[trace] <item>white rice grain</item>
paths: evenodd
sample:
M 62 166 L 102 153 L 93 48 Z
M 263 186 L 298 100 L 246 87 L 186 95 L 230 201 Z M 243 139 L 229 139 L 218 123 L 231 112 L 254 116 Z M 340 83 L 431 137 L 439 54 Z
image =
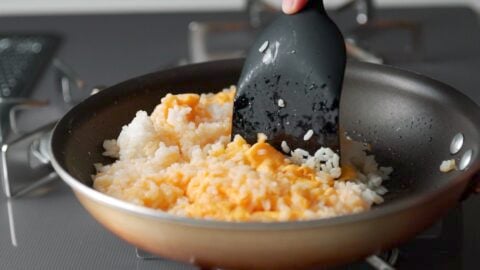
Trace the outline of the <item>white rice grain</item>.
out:
M 303 138 L 304 141 L 306 141 L 310 140 L 314 133 L 312 129 L 309 129 L 305 134 Z
M 261 53 L 266 52 L 264 51 L 268 48 L 269 42 L 269 41 L 266 41 L 260 46 L 259 51 Z
M 286 141 L 282 141 L 281 146 L 283 152 L 288 154 L 289 152 L 290 154 L 290 148 L 287 143 Z
M 440 166 L 440 171 L 446 173 L 456 169 L 456 163 L 454 159 L 450 159 L 452 160 L 446 160 L 442 161 L 441 165 Z

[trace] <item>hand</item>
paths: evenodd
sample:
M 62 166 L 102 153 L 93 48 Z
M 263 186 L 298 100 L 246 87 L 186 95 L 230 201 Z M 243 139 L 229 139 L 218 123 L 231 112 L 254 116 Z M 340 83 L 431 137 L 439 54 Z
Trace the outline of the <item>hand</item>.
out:
M 283 0 L 282 5 L 282 9 L 284 13 L 289 14 L 293 14 L 298 12 L 305 6 L 308 1 L 309 0 Z

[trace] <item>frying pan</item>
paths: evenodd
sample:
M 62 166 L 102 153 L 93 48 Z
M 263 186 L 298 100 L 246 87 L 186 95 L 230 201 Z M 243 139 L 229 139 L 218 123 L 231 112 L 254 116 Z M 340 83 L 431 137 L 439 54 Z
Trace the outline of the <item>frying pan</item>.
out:
M 268 223 L 254 222 L 238 223 L 184 218 L 121 201 L 93 190 L 91 175 L 95 173 L 94 163 L 109 163 L 114 160 L 102 156 L 102 141 L 118 137 L 122 126 L 130 122 L 139 109 L 151 112 L 166 93 L 213 92 L 236 83 L 244 60 L 239 59 L 204 63 L 180 67 L 135 78 L 111 87 L 87 99 L 68 112 L 56 125 L 51 137 L 51 153 L 53 167 L 73 191 L 81 203 L 93 217 L 115 234 L 133 245 L 166 258 L 188 262 L 207 268 L 218 267 L 229 269 L 296 269 L 318 265 L 327 266 L 348 263 L 404 242 L 432 224 L 453 207 L 476 181 L 475 175 L 480 169 L 479 150 L 480 110 L 476 104 L 449 86 L 420 75 L 385 66 L 351 62 L 347 64 L 340 114 L 341 127 L 352 139 L 369 143 L 380 164 L 394 167 L 392 178 L 384 183 L 389 190 L 385 202 L 369 211 L 357 214 L 318 220 Z M 458 161 L 467 153 L 473 154 L 466 169 L 443 173 L 439 171 L 440 161 L 454 158 Z M 459 132 L 465 137 L 460 152 L 452 156 L 449 150 L 452 139 Z

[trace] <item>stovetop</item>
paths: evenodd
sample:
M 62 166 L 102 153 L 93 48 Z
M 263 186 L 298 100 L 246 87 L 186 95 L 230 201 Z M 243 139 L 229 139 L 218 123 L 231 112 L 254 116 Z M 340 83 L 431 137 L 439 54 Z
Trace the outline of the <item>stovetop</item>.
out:
M 0 192 L 0 269 L 196 269 L 189 265 L 156 258 L 140 258 L 135 248 L 116 237 L 91 218 L 76 200 L 69 188 L 59 179 L 22 197 L 8 199 Z M 161 14 L 88 16 L 0 17 L 0 32 L 54 32 L 64 37 L 58 56 L 91 86 L 97 85 L 111 85 L 129 78 L 169 66 L 188 55 L 187 29 L 190 21 L 220 21 L 243 20 L 245 15 L 241 13 L 202 14 Z M 402 33 L 395 36 L 389 31 L 380 32 L 368 37 L 365 46 L 385 57 L 388 64 L 419 72 L 450 84 L 463 92 L 480 104 L 480 78 L 477 74 L 480 69 L 480 30 L 477 15 L 467 8 L 382 9 L 377 13 L 380 18 L 398 18 L 419 23 L 421 30 L 421 47 L 408 54 L 408 48 L 402 48 Z M 418 238 L 400 247 L 397 269 L 477 269 L 480 250 L 480 217 L 477 213 L 480 206 L 479 198 L 470 198 L 455 209 L 448 216 Z M 59 118 L 68 108 L 61 99 L 54 73 L 51 68 L 39 82 L 33 94 L 33 98 L 50 100 L 53 105 L 34 111 L 26 111 L 19 116 L 20 129 L 31 130 Z M 340 269 L 372 269 L 367 263 L 360 262 Z M 340 24 L 347 29 L 347 24 Z M 340 16 L 339 21 L 345 20 Z

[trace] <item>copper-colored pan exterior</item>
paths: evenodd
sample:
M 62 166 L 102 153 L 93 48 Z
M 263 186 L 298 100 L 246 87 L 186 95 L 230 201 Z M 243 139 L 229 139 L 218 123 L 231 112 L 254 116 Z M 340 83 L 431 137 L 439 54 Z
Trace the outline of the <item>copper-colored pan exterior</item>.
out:
M 422 205 L 376 219 L 372 219 L 337 226 L 304 228 L 295 228 L 278 230 L 265 228 L 256 230 L 240 230 L 219 229 L 168 222 L 168 220 L 139 215 L 98 202 L 81 193 L 75 193 L 83 206 L 102 224 L 111 231 L 131 244 L 163 257 L 196 264 L 206 268 L 220 266 L 225 269 L 300 269 L 317 265 L 335 265 L 354 261 L 407 240 L 443 215 L 449 209 L 457 203 L 465 185 L 459 184 L 454 189 L 443 193 Z
M 73 109 L 59 122 L 52 135 L 51 148 L 52 164 L 60 176 L 72 189 L 84 207 L 104 226 L 129 243 L 163 257 L 192 263 L 206 267 L 220 267 L 226 269 L 298 269 L 319 265 L 327 266 L 348 263 L 404 242 L 439 219 L 460 200 L 475 173 L 479 171 L 480 111 L 475 104 L 449 87 L 424 77 L 382 66 L 350 63 L 347 68 L 341 116 L 342 130 L 351 131 L 373 144 L 373 151 L 383 164 L 395 167 L 394 176 L 385 184 L 390 191 L 384 204 L 364 213 L 321 220 L 268 223 L 234 223 L 183 218 L 138 206 L 109 197 L 90 188 L 94 162 L 111 162 L 101 155 L 102 140 L 115 137 L 121 127 L 131 119 L 136 110 L 143 109 L 151 110 L 165 92 L 171 89 L 211 91 L 235 82 L 242 63 L 237 60 L 196 65 L 148 75 L 114 86 L 88 99 Z M 442 160 L 452 158 L 459 160 L 462 153 L 470 149 L 474 152 L 467 170 L 441 173 L 438 168 Z M 451 138 L 460 131 L 465 135 L 464 147 L 458 155 L 451 156 L 448 149 Z

